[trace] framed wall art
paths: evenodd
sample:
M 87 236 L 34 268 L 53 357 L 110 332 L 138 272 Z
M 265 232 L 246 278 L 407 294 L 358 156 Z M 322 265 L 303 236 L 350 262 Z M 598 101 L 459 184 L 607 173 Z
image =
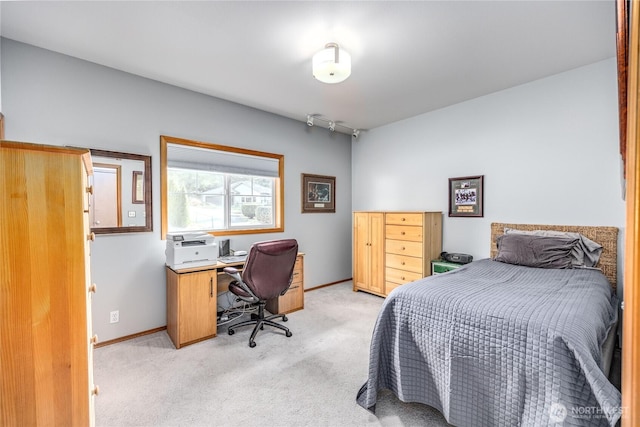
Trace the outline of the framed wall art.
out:
M 302 173 L 302 213 L 335 213 L 335 177 L 318 175 L 306 174 Z
M 454 178 L 449 178 L 449 217 L 483 217 L 483 175 L 479 176 L 475 176 Z
M 137 204 L 144 204 L 144 175 L 142 171 L 133 171 L 132 180 L 132 203 Z

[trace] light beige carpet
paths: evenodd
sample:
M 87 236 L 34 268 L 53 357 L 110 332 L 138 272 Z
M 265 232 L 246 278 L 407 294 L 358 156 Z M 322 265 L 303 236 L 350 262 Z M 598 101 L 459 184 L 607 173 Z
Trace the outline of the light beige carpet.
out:
M 383 392 L 374 415 L 356 404 L 356 394 L 367 378 L 369 345 L 374 324 L 383 299 L 366 293 L 352 291 L 352 282 L 346 282 L 305 293 L 305 309 L 290 314 L 287 324 L 294 336 L 288 338 L 280 331 L 267 327 L 257 335 L 255 348 L 249 348 L 247 343 L 252 327 L 241 328 L 232 336 L 228 336 L 225 325 L 218 328 L 218 337 L 176 350 L 165 331 L 96 349 L 94 355 L 94 382 L 100 386 L 100 394 L 96 399 L 96 425 L 100 427 L 113 426 L 419 426 L 448 426 L 440 413 L 426 405 L 402 403 L 389 393 Z

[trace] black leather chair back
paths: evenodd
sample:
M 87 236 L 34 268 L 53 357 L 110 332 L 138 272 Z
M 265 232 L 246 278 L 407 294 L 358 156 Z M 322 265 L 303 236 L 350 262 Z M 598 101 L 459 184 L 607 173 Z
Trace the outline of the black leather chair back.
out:
M 285 292 L 291 284 L 293 271 L 298 251 L 298 242 L 294 239 L 284 239 L 264 242 L 258 242 L 252 245 L 248 254 L 242 274 L 242 280 L 260 300 L 267 300 L 277 297 Z

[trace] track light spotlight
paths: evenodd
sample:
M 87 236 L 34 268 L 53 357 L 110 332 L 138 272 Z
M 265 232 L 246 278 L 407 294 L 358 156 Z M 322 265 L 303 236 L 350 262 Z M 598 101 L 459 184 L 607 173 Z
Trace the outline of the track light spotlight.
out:
M 354 129 L 352 133 L 352 137 L 357 139 L 360 133 L 361 132 L 357 129 Z
M 332 132 L 336 131 L 335 130 L 335 122 L 333 121 L 329 121 L 328 124 L 328 129 Z
M 311 127 L 312 126 L 314 125 L 314 120 L 313 116 L 309 115 L 307 115 L 307 125 Z

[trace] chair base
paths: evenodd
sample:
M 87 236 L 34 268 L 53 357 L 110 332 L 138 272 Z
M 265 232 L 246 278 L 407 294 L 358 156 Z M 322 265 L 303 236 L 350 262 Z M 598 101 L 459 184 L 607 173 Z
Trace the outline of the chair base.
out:
M 228 327 L 228 335 L 233 335 L 236 328 L 256 324 L 249 339 L 249 347 L 256 347 L 255 338 L 259 330 L 264 329 L 264 325 L 271 326 L 285 331 L 285 335 L 290 338 L 292 335 L 291 331 L 286 327 L 273 321 L 272 319 L 281 318 L 284 322 L 288 321 L 286 315 L 282 314 L 277 314 L 266 317 L 264 316 L 264 312 L 266 301 L 260 301 L 258 304 L 258 315 L 252 314 L 250 320 L 243 321 Z

